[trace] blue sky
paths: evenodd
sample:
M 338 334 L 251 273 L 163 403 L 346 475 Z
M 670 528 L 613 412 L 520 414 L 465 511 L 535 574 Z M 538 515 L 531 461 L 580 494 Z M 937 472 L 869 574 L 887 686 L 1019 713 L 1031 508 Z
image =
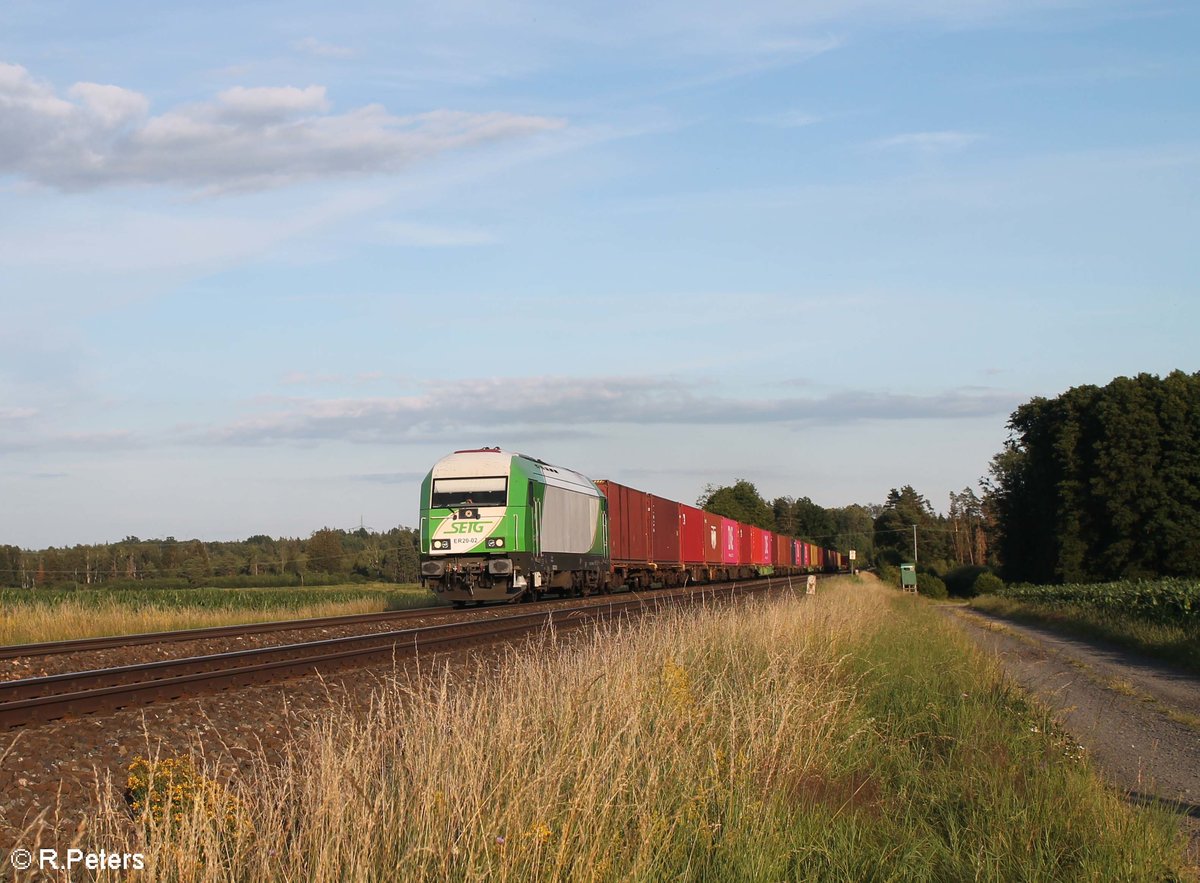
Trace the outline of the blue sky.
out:
M 880 501 L 891 487 L 910 482 L 944 510 L 947 492 L 976 482 L 1004 441 L 1007 414 L 1028 398 L 1136 372 L 1199 371 L 1200 9 L 1194 3 L 895 0 L 795 3 L 398 3 L 104 4 L 16 0 L 0 8 L 0 542 L 32 547 L 169 535 L 223 540 L 258 533 L 305 536 L 320 526 L 415 524 L 419 477 L 447 450 L 496 444 L 689 502 L 709 483 L 750 477 L 766 496 L 808 496 L 825 505 Z

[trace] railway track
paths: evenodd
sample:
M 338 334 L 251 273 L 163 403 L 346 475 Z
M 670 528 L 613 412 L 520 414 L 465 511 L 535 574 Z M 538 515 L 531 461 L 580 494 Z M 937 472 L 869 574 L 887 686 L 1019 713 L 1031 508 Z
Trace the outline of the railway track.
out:
M 205 640 L 227 637 L 237 637 L 283 631 L 305 630 L 363 624 L 372 624 L 433 616 L 438 617 L 457 612 L 445 607 L 427 607 L 368 613 L 223 626 L 66 640 L 61 641 L 0 646 L 0 660 L 27 657 L 46 656 L 135 646 Z
M 0 683 L 0 728 L 12 728 L 79 715 L 101 713 L 156 702 L 177 700 L 216 691 L 361 665 L 372 661 L 458 649 L 505 640 L 551 627 L 560 631 L 619 616 L 642 614 L 669 606 L 740 597 L 790 585 L 790 581 L 776 578 L 747 584 L 661 591 L 618 599 L 609 598 L 589 605 L 554 608 L 344 637 L 156 661 L 96 670 L 28 678 Z

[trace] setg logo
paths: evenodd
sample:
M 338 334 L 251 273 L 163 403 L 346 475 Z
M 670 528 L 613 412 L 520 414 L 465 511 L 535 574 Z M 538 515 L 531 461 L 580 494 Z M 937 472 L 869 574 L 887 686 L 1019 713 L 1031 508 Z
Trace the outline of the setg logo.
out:
M 491 525 L 490 521 L 486 526 L 482 521 L 476 520 L 470 521 L 454 521 L 446 532 L 450 534 L 485 534 Z
M 481 546 L 486 538 L 499 526 L 501 519 L 497 517 L 486 517 L 484 518 L 448 518 L 442 521 L 435 530 L 432 537 L 431 550 L 439 553 L 456 552 L 463 553 L 471 551 Z

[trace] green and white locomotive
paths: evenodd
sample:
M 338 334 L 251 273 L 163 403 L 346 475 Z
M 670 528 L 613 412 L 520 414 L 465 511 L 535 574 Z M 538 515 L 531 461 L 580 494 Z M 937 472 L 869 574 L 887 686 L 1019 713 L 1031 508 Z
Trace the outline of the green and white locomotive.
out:
M 422 581 L 444 602 L 462 606 L 469 602 L 506 601 L 541 597 L 546 591 L 579 595 L 608 590 L 610 572 L 607 499 L 591 480 L 576 472 L 497 448 L 458 451 L 437 462 L 422 483 L 420 529 Z

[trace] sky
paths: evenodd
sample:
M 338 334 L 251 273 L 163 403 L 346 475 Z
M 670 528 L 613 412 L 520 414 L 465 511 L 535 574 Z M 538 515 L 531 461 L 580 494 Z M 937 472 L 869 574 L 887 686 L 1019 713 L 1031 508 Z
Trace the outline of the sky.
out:
M 156 3 L 5 0 L 0 18 L 0 542 L 32 548 L 154 537 L 307 536 L 320 527 L 416 525 L 419 481 L 437 459 L 456 449 L 495 445 L 690 503 L 709 485 L 749 478 L 767 498 L 807 496 L 826 507 L 883 501 L 889 489 L 910 483 L 942 511 L 951 492 L 977 483 L 1005 442 L 1007 417 L 1019 403 L 1127 374 L 1200 370 L 1200 6 L 1189 0 L 812 0 L 808 2 L 352 2 Z

